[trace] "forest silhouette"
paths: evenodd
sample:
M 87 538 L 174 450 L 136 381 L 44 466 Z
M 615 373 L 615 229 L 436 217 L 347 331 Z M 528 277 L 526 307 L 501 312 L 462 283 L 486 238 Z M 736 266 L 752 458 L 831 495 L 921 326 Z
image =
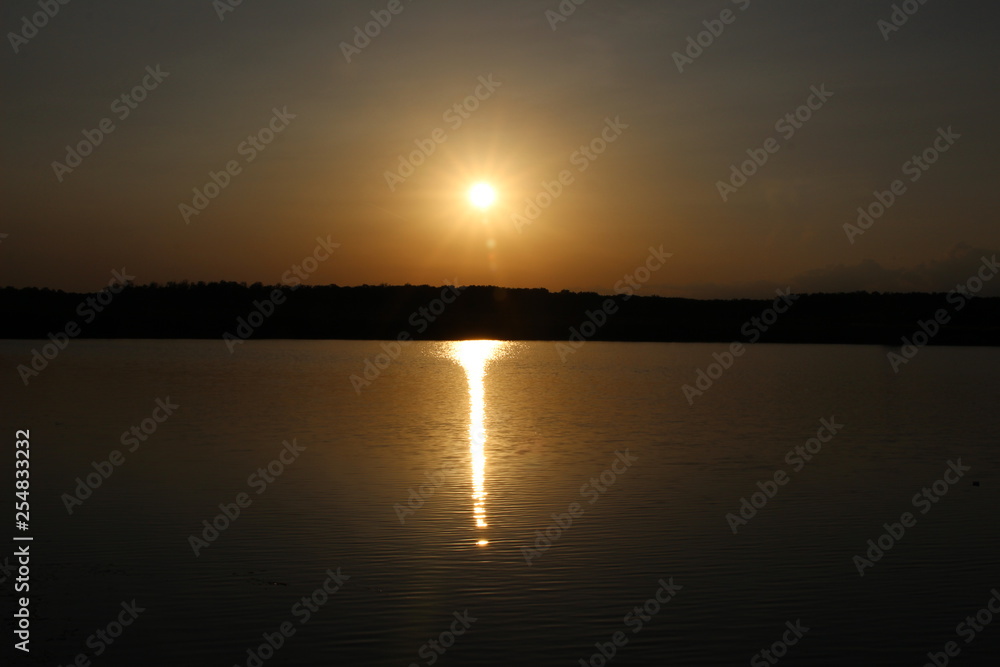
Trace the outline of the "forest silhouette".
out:
M 761 318 L 776 302 L 762 299 L 699 300 L 653 296 L 634 296 L 478 286 L 455 288 L 444 286 L 273 286 L 230 282 L 182 283 L 126 285 L 117 293 L 83 294 L 36 288 L 0 288 L 0 338 L 37 339 L 67 330 L 67 325 L 76 323 L 79 338 L 221 338 L 225 335 L 253 339 L 334 339 L 389 340 L 406 336 L 415 340 L 452 340 L 478 338 L 513 340 L 564 340 L 580 338 L 609 341 L 824 343 L 901 345 L 923 331 L 931 344 L 1000 346 L 1000 298 L 966 298 L 954 293 L 874 293 L 812 294 L 799 296 L 780 316 Z

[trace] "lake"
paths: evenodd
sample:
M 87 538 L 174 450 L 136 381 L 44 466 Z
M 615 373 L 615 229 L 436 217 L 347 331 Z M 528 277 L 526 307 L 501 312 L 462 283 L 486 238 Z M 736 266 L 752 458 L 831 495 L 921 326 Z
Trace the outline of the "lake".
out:
M 222 341 L 74 341 L 25 388 L 15 370 L 41 341 L 1 341 L 3 432 L 30 429 L 32 664 L 69 665 L 82 653 L 96 665 L 665 665 L 922 665 L 954 641 L 954 665 L 988 665 L 1000 654 L 1000 621 L 981 613 L 1000 584 L 1000 455 L 1000 348 L 926 348 L 895 373 L 880 347 L 756 345 L 730 360 L 723 345 L 588 343 L 571 352 L 543 342 L 420 342 L 401 349 L 373 341 L 249 341 L 229 353 Z M 15 598 L 10 577 L 1 586 L 7 624 Z M 12 454 L 2 464 L 12 480 Z

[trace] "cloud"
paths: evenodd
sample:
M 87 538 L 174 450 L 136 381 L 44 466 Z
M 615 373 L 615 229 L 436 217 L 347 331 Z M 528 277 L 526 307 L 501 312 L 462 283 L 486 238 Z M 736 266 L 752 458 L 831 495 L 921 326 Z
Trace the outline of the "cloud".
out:
M 837 265 L 808 271 L 793 278 L 791 284 L 797 293 L 820 292 L 851 292 L 855 291 L 884 292 L 945 292 L 955 289 L 956 285 L 963 284 L 976 274 L 984 258 L 990 259 L 997 255 L 999 251 L 973 247 L 965 243 L 960 243 L 951 250 L 945 258 L 922 263 L 914 267 L 888 268 L 869 258 L 855 265 Z M 982 293 L 983 296 L 1000 296 L 1000 280 L 988 282 Z
M 964 242 L 956 245 L 944 258 L 927 261 L 911 267 L 889 268 L 870 258 L 851 265 L 838 264 L 804 272 L 779 285 L 759 281 L 722 285 L 713 283 L 686 285 L 657 285 L 655 291 L 661 295 L 705 299 L 753 298 L 767 298 L 773 296 L 775 288 L 790 286 L 795 293 L 829 293 L 862 291 L 906 293 L 911 292 L 948 292 L 965 283 L 977 273 L 983 262 L 983 258 L 994 259 L 1000 251 L 974 247 Z M 1000 277 L 985 284 L 980 296 L 1000 296 Z

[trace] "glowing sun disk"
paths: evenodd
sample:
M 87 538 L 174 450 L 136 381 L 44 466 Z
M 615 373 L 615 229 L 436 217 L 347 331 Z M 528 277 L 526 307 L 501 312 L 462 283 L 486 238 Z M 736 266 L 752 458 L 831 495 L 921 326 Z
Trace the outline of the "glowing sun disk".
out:
M 496 200 L 497 195 L 495 189 L 487 183 L 481 182 L 475 184 L 470 188 L 468 194 L 469 200 L 476 208 L 485 209 L 491 206 Z

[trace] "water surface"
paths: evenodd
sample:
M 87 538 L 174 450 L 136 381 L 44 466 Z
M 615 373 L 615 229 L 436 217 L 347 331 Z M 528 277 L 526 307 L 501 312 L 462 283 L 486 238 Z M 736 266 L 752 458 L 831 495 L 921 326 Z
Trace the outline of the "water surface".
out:
M 11 369 L 2 384 L 5 429 L 31 428 L 34 646 L 38 664 L 67 664 L 81 651 L 103 665 L 168 664 L 247 665 L 247 651 L 289 621 L 296 630 L 266 665 L 428 665 L 436 652 L 425 644 L 450 629 L 456 612 L 477 619 L 435 662 L 440 665 L 579 664 L 620 631 L 628 637 L 611 664 L 743 665 L 782 636 L 788 621 L 811 628 L 781 662 L 790 665 L 919 665 L 950 640 L 963 647 L 954 664 L 985 665 L 1000 652 L 1000 622 L 964 644 L 955 625 L 984 606 L 999 578 L 997 439 L 1000 350 L 929 348 L 895 375 L 880 347 L 755 345 L 690 406 L 682 390 L 724 345 L 588 343 L 562 363 L 553 343 L 414 343 L 358 392 L 350 381 L 383 351 L 378 342 L 247 342 L 231 356 L 220 341 L 75 341 L 27 388 Z M 906 511 L 915 514 L 916 525 L 861 578 L 852 559 Z M 126 460 L 71 516 L 62 498 L 116 448 Z M 133 598 L 146 610 L 100 657 L 85 642 Z M 736 535 L 725 518 L 780 469 L 790 477 Z M 244 492 L 252 501 L 196 558 L 189 537 Z M 911 499 L 959 459 L 973 469 L 922 515 Z M 167 397 L 180 407 L 131 453 L 119 439 Z M 823 418 L 844 425 L 798 473 L 785 454 L 815 436 Z M 676 596 L 635 630 L 625 616 L 655 595 L 662 581 L 677 585 Z M 337 569 L 351 578 L 304 622 L 300 605 Z M 583 512 L 542 552 L 526 552 L 547 529 L 576 502 Z M 293 439 L 304 450 L 261 490 L 261 474 Z M 30 357 L 31 341 L 0 343 L 0 360 L 9 370 Z M 3 583 L 4 608 L 12 606 L 10 582 Z

